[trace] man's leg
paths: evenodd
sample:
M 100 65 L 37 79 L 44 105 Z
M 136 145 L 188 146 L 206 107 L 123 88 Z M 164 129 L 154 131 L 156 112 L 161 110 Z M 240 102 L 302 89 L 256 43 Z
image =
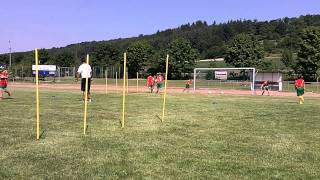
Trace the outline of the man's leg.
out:
M 9 95 L 7 96 L 11 96 L 11 93 L 7 90 L 3 91 Z
M 90 91 L 88 91 L 87 98 L 87 100 L 91 102 L 90 93 Z
M 299 100 L 299 104 L 303 104 L 302 100 L 302 96 L 298 96 Z
M 0 94 L 0 100 L 4 99 L 3 98 L 3 90 L 1 88 L 0 90 L 1 94 L 0 92 L 1 96 Z
M 82 91 L 83 101 L 85 101 L 85 91 Z

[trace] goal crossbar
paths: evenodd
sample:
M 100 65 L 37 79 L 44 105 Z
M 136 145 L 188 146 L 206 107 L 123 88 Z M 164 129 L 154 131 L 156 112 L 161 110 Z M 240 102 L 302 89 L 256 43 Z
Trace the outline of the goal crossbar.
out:
M 242 68 L 195 68 L 194 71 L 193 89 L 195 90 L 196 88 L 196 79 L 197 71 L 202 70 L 252 70 L 253 74 L 252 72 L 252 78 L 251 91 L 254 92 L 255 88 L 254 89 L 255 85 L 255 81 L 256 69 L 251 67 L 244 67 Z

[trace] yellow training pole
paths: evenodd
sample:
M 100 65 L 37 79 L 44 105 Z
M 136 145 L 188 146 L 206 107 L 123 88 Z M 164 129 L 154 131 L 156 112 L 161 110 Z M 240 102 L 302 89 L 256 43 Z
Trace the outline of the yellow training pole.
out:
M 124 71 L 123 82 L 123 101 L 122 116 L 121 127 L 124 128 L 125 124 L 124 125 L 125 121 L 125 106 L 126 94 L 125 90 L 126 92 L 126 53 L 124 53 L 124 68 L 123 73 Z
M 136 77 L 137 77 L 136 80 L 136 88 L 137 94 L 139 92 L 139 88 L 138 75 L 138 71 Z
M 38 72 L 39 68 L 38 70 L 38 50 L 36 47 L 35 52 L 35 62 L 36 70 L 35 74 L 36 82 L 36 139 L 39 140 L 40 138 L 40 119 L 39 112 L 40 114 L 39 101 L 39 87 Z
M 105 73 L 105 92 L 107 95 L 108 91 L 108 70 L 106 70 Z
M 84 134 L 86 134 L 87 126 L 87 113 L 88 97 L 88 76 L 89 60 L 89 54 L 87 54 L 86 65 L 87 63 L 86 69 L 86 73 L 85 71 L 86 77 L 85 91 L 85 95 L 84 110 Z
M 115 79 L 116 87 L 116 93 L 118 90 L 118 83 L 117 78 L 118 80 L 118 75 L 116 71 L 116 81 Z
M 168 67 L 169 55 L 167 55 L 166 60 L 166 67 L 165 82 L 165 86 L 163 100 L 163 109 L 161 122 L 162 121 L 163 123 L 165 114 L 166 101 L 166 97 L 167 83 L 168 79 L 167 81 L 168 69 Z
M 126 78 L 127 86 L 127 95 L 129 92 L 129 83 L 128 78 L 129 80 L 128 75 L 128 73 L 126 73 L 126 76 L 127 80 Z

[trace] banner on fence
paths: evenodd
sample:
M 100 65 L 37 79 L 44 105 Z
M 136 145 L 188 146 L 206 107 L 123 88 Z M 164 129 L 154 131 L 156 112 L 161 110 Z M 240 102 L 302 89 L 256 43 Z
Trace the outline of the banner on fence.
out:
M 46 76 L 52 75 L 52 76 L 56 75 L 56 71 L 57 69 L 56 65 L 38 65 L 38 69 L 39 75 L 48 75 Z M 36 66 L 34 65 L 32 65 L 32 72 L 34 76 L 36 73 Z
M 228 75 L 227 71 L 215 71 L 215 79 L 223 80 L 227 80 L 227 75 Z

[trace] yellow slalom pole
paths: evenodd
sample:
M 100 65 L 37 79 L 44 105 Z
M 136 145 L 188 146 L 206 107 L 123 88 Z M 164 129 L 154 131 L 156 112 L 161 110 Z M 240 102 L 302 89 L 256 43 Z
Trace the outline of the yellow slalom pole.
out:
M 84 110 L 84 134 L 86 134 L 87 126 L 87 113 L 88 97 L 88 76 L 89 60 L 89 54 L 87 54 L 86 63 L 87 64 L 86 69 L 86 73 L 85 71 L 86 77 L 85 91 L 85 95 Z
M 129 92 L 129 79 L 128 81 L 129 77 L 128 79 L 128 73 L 126 73 L 126 76 L 127 80 L 126 78 L 127 85 L 126 89 L 127 87 L 127 95 Z
M 124 68 L 123 73 L 124 71 L 123 82 L 123 101 L 122 116 L 121 127 L 124 128 L 125 124 L 124 125 L 125 121 L 125 109 L 126 93 L 126 53 L 124 53 Z
M 108 91 L 108 70 L 106 70 L 105 73 L 105 92 L 107 95 Z
M 118 73 L 116 71 L 116 81 L 115 79 L 116 87 L 116 93 L 118 90 L 118 80 L 117 82 L 118 78 Z
M 169 55 L 167 55 L 166 60 L 166 67 L 165 82 L 165 86 L 163 100 L 163 109 L 161 122 L 162 121 L 163 123 L 165 114 L 166 102 L 167 83 L 168 79 L 167 80 L 168 71 L 168 67 Z
M 139 76 L 138 71 L 136 77 L 137 77 L 136 80 L 136 90 L 138 94 L 139 91 L 139 87 L 138 74 Z
M 36 82 L 36 139 L 39 140 L 40 138 L 40 117 L 39 112 L 40 114 L 39 101 L 39 86 L 38 69 L 39 71 L 38 64 L 38 50 L 36 47 L 35 52 L 35 62 L 36 70 L 35 74 Z

